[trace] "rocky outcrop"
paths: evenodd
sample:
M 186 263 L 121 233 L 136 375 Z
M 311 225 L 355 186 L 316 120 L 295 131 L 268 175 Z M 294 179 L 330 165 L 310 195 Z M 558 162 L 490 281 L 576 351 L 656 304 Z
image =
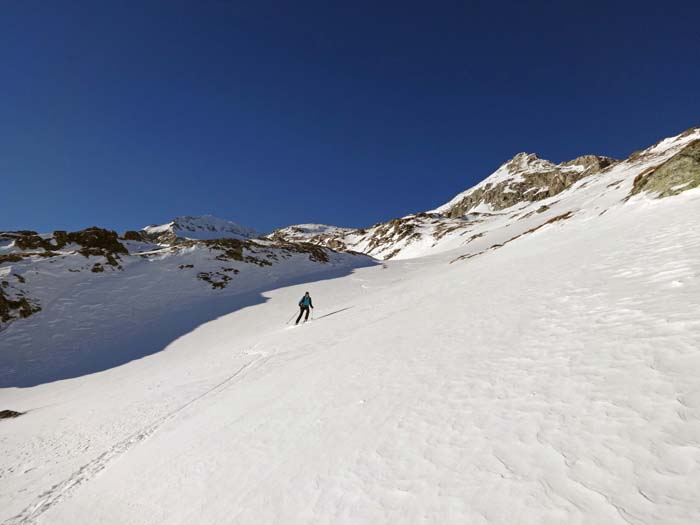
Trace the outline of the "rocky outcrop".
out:
M 121 237 L 121 239 L 128 241 L 144 242 L 149 240 L 148 239 L 145 233 L 141 231 L 127 230 Z
M 289 226 L 274 231 L 266 237 L 277 242 L 298 243 L 306 243 L 319 246 L 323 246 L 336 251 L 347 251 L 347 244 L 342 240 L 346 235 L 354 234 L 356 230 L 319 224 L 301 224 Z
M 25 296 L 20 296 L 13 299 L 7 295 L 6 286 L 7 282 L 5 281 L 0 284 L 0 325 L 16 318 L 25 318 L 41 310 L 39 306 L 30 302 Z
M 10 419 L 18 417 L 24 414 L 21 412 L 10 410 L 0 410 L 0 419 Z
M 24 287 L 26 280 L 23 276 L 16 273 L 6 274 L 0 282 L 0 327 L 11 320 L 21 318 L 26 318 L 41 310 L 37 301 L 28 299 Z M 19 262 L 24 258 L 12 259 L 2 258 L 6 256 L 0 256 L 0 264 L 6 263 Z
M 635 178 L 630 196 L 643 192 L 655 193 L 659 197 L 666 197 L 676 195 L 684 191 L 700 186 L 700 139 L 691 142 L 678 153 L 660 165 L 644 171 Z
M 563 163 L 560 166 L 572 167 L 570 166 L 576 166 L 583 167 L 582 174 L 587 175 L 599 172 L 618 162 L 617 160 L 609 157 L 593 155 L 584 155 Z
M 451 217 L 460 217 L 482 204 L 488 205 L 495 211 L 511 207 L 521 202 L 537 201 L 554 196 L 569 188 L 580 179 L 602 171 L 618 161 L 612 158 L 592 155 L 586 155 L 565 163 L 557 164 L 538 158 L 535 154 L 519 153 L 483 182 L 451 202 L 447 209 L 441 210 Z
M 83 230 L 71 232 L 56 229 L 51 236 L 42 236 L 33 231 L 26 230 L 0 233 L 0 238 L 14 242 L 15 247 L 25 252 L 33 251 L 54 252 L 62 249 L 71 244 L 75 244 L 80 246 L 78 251 L 87 257 L 91 255 L 103 255 L 110 254 L 112 257 L 128 253 L 126 247 L 120 243 L 116 232 L 95 227 L 91 227 Z
M 4 262 L 17 262 L 22 259 L 30 256 L 51 257 L 57 256 L 57 252 L 71 245 L 77 246 L 76 251 L 87 258 L 94 256 L 102 256 L 110 266 L 119 267 L 120 256 L 128 254 L 127 248 L 120 241 L 115 231 L 92 227 L 83 230 L 72 232 L 57 230 L 50 235 L 40 235 L 33 231 L 26 230 L 9 232 L 0 232 L 0 240 L 10 241 L 16 249 L 22 251 L 5 254 L 0 254 L 0 265 Z
M 52 235 L 40 235 L 36 232 L 25 230 L 0 233 L 0 242 L 6 242 L 11 251 L 0 253 L 0 265 L 20 263 L 26 259 L 41 258 L 52 259 L 66 253 L 77 253 L 88 259 L 92 257 L 104 257 L 104 264 L 119 268 L 121 258 L 129 253 L 126 247 L 119 242 L 116 232 L 95 227 L 91 227 L 84 230 L 69 232 L 61 230 L 54 231 Z M 30 298 L 24 290 L 25 278 L 21 274 L 12 273 L 9 278 L 4 278 L 0 283 L 0 326 L 14 319 L 29 317 L 42 309 L 36 299 Z M 104 267 L 101 262 L 95 262 L 91 268 L 92 272 L 104 272 Z

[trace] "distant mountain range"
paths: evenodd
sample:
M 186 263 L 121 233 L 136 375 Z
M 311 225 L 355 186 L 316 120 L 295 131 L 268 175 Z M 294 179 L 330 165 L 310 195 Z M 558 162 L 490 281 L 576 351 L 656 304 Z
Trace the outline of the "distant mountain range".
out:
M 227 220 L 217 218 L 211 215 L 202 216 L 185 216 L 177 217 L 167 224 L 146 226 L 142 231 L 148 239 L 160 244 L 172 244 L 178 241 L 187 240 L 208 240 L 220 238 L 248 239 L 257 237 L 261 234 L 252 229 Z
M 461 247 L 481 239 L 478 243 L 488 243 L 482 237 L 500 232 L 499 237 L 507 232 L 522 233 L 526 220 L 534 216 L 542 223 L 564 213 L 578 213 L 583 209 L 604 211 L 612 206 L 620 205 L 637 194 L 648 193 L 648 197 L 664 197 L 677 194 L 700 185 L 700 128 L 692 128 L 676 136 L 665 139 L 646 149 L 634 153 L 623 161 L 601 156 L 587 155 L 559 164 L 538 158 L 535 154 L 520 153 L 499 167 L 495 172 L 473 187 L 466 190 L 436 209 L 399 218 L 362 229 L 350 230 L 328 226 L 309 228 L 304 225 L 286 227 L 272 233 L 269 238 L 308 242 L 340 250 L 349 250 L 364 253 L 379 259 L 412 258 Z
M 694 128 L 619 160 L 589 154 L 558 165 L 528 153 L 518 154 L 477 185 L 466 190 L 438 208 L 359 229 L 313 224 L 292 225 L 263 236 L 254 229 L 208 215 L 178 217 L 166 224 L 148 226 L 138 231 L 116 232 L 95 227 L 77 232 L 56 231 L 48 235 L 30 231 L 0 231 L 0 330 L 13 320 L 28 318 L 52 305 L 83 279 L 95 280 L 110 274 L 115 287 L 125 287 L 133 269 L 143 270 L 144 260 L 158 285 L 151 283 L 149 293 L 156 294 L 162 289 L 189 289 L 196 282 L 192 296 L 227 289 L 237 291 L 246 288 L 246 274 L 267 266 L 276 268 L 267 276 L 257 273 L 255 279 L 279 279 L 283 275 L 318 271 L 331 265 L 367 264 L 367 256 L 380 260 L 413 258 L 451 250 L 464 250 L 454 257 L 473 257 L 572 216 L 584 214 L 593 218 L 613 208 L 623 208 L 629 200 L 672 196 L 700 185 L 700 128 Z M 129 292 L 136 299 L 143 290 L 133 289 Z

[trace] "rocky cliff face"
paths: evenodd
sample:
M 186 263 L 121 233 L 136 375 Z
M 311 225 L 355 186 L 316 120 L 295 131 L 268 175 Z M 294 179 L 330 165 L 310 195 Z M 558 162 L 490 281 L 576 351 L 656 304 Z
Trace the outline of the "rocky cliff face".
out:
M 660 197 L 666 197 L 676 195 L 684 191 L 700 186 L 700 139 L 692 141 L 675 156 L 658 166 L 652 166 L 635 178 L 631 196 L 644 191 L 655 193 Z
M 511 207 L 518 203 L 542 200 L 556 195 L 567 189 L 583 178 L 600 172 L 619 162 L 612 158 L 592 155 L 586 155 L 564 163 L 556 164 L 538 157 L 532 153 L 520 153 L 501 166 L 495 173 L 473 188 L 461 194 L 444 206 L 436 210 L 451 217 L 459 217 L 481 206 L 486 206 L 491 210 L 496 211 Z

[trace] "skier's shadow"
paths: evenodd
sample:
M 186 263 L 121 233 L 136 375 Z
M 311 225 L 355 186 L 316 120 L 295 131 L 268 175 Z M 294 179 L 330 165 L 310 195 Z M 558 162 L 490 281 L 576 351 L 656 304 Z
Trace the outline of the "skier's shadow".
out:
M 317 317 L 314 318 L 314 320 L 319 320 L 344 311 L 345 311 L 355 307 L 353 306 L 348 306 L 350 307 L 343 308 L 327 314 Z

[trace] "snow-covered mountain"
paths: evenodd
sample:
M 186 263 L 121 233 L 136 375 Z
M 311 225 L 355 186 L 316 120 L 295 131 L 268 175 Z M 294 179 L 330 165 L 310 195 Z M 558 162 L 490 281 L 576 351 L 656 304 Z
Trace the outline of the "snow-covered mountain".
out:
M 32 231 L 0 232 L 0 331 L 10 322 L 43 313 L 21 325 L 32 333 L 31 348 L 53 333 L 50 327 L 60 319 L 64 330 L 73 321 L 85 327 L 86 322 L 74 311 L 83 307 L 83 299 L 74 296 L 77 291 L 103 289 L 106 300 L 93 299 L 99 303 L 89 322 L 98 332 L 135 307 L 156 316 L 174 305 L 162 303 L 163 297 L 176 298 L 182 308 L 211 297 L 211 290 L 235 294 L 276 285 L 306 274 L 347 271 L 357 265 L 370 264 L 369 258 L 355 254 L 342 254 L 310 243 L 280 242 L 264 239 L 238 239 L 229 227 L 220 232 L 184 230 L 211 239 L 186 239 L 179 235 L 181 228 L 152 231 L 146 236 L 128 231 L 121 237 L 114 231 L 94 227 L 76 232 L 55 231 L 51 234 L 39 234 Z M 15 369 L 12 364 L 17 355 L 0 353 L 0 385 L 34 373 L 29 369 Z M 54 363 L 51 373 L 56 371 L 55 361 L 62 359 L 58 353 L 45 357 Z M 177 240 L 166 237 L 178 231 Z M 120 301 L 119 311 L 114 311 L 115 303 Z M 46 340 L 42 344 L 59 348 Z M 199 225 L 206 224 L 198 220 L 193 222 Z
M 267 237 L 271 238 L 280 237 L 296 241 L 309 241 L 314 239 L 318 239 L 324 236 L 336 236 L 348 234 L 354 229 L 320 224 L 298 224 L 276 230 Z
M 519 203 L 541 200 L 557 195 L 582 178 L 602 171 L 607 168 L 615 165 L 618 161 L 611 158 L 592 155 L 586 155 L 570 161 L 558 164 L 538 158 L 536 154 L 520 153 L 502 165 L 491 175 L 475 186 L 458 195 L 449 202 L 433 211 L 454 217 L 461 216 L 470 211 L 495 211 L 507 208 Z
M 353 233 L 355 229 L 319 224 L 299 224 L 277 229 L 266 237 L 273 240 L 288 242 L 305 242 L 340 250 L 346 251 L 346 245 L 338 240 Z
M 161 244 L 172 244 L 184 240 L 207 240 L 223 238 L 244 239 L 250 239 L 260 236 L 259 232 L 236 223 L 209 215 L 201 216 L 185 216 L 177 217 L 168 223 L 160 225 L 151 225 L 141 229 L 141 234 L 148 240 Z
M 0 334 L 0 410 L 11 410 L 0 423 L 0 521 L 10 524 L 294 523 L 698 523 L 700 514 L 700 129 L 696 128 L 615 162 L 600 157 L 556 165 L 528 155 L 516 156 L 485 181 L 438 208 L 355 231 L 311 224 L 289 227 L 262 239 L 179 239 L 174 242 L 95 228 L 42 235 L 27 231 L 0 233 L 0 310 L 11 317 Z M 313 295 L 315 320 L 300 327 L 284 325 L 298 313 L 297 302 L 307 289 Z M 386 260 L 381 265 L 354 250 Z
M 409 215 L 363 229 L 335 232 L 329 226 L 326 234 L 306 237 L 306 241 L 337 249 L 365 253 L 382 260 L 412 258 L 466 246 L 481 246 L 493 239 L 496 244 L 543 225 L 548 221 L 565 214 L 596 211 L 601 213 L 626 201 L 643 190 L 655 196 L 668 196 L 696 187 L 700 182 L 698 158 L 700 128 L 693 128 L 677 136 L 666 139 L 621 161 L 601 156 L 587 155 L 558 165 L 532 154 L 520 153 L 478 184 L 431 211 Z M 275 238 L 295 239 L 294 233 L 283 229 L 274 233 Z
M 604 212 L 642 192 L 648 192 L 663 197 L 694 188 L 699 184 L 698 167 L 700 129 L 693 128 L 677 136 L 666 139 L 621 161 L 590 154 L 558 165 L 531 154 L 520 153 L 478 184 L 460 194 L 436 209 L 376 224 L 366 229 L 353 229 L 317 224 L 301 224 L 279 229 L 249 246 L 264 246 L 271 243 L 279 247 L 289 244 L 308 252 L 312 245 L 342 252 L 363 253 L 382 260 L 412 258 L 462 247 L 492 247 L 538 229 L 553 220 L 566 220 L 576 213 Z M 40 235 L 35 232 L 0 232 L 0 262 L 6 265 L 1 274 L 24 278 L 16 271 L 22 261 L 39 260 L 57 269 L 55 257 L 79 254 L 89 259 L 85 262 L 95 274 L 105 268 L 122 268 L 118 261 L 122 255 L 162 255 L 161 249 L 179 246 L 209 249 L 207 242 L 221 239 L 248 241 L 261 235 L 251 228 L 208 215 L 178 217 L 166 224 L 149 226 L 139 231 L 126 231 L 119 242 L 115 233 L 96 228 L 70 233 L 58 231 L 51 235 Z M 31 283 L 3 279 L 0 285 L 0 327 L 12 319 L 27 317 L 41 310 L 40 292 L 33 291 Z M 103 258 L 105 262 L 90 262 L 89 257 Z

